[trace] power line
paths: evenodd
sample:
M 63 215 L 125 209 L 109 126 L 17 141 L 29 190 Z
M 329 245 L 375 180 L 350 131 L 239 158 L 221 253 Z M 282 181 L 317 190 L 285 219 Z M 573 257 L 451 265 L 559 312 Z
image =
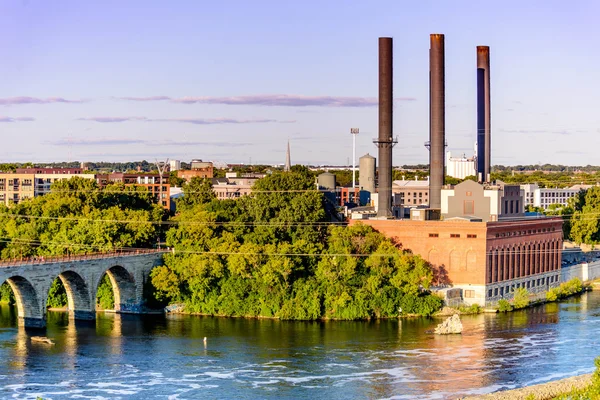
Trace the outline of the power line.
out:
M 151 221 L 129 220 L 105 219 L 95 219 L 80 217 L 67 217 L 38 216 L 22 214 L 18 214 L 0 213 L 0 217 L 5 217 L 15 219 L 21 218 L 28 219 L 39 219 L 56 220 L 77 221 L 96 222 L 119 223 L 128 224 L 133 223 L 159 225 L 205 225 L 228 226 L 270 226 L 279 227 L 302 226 L 340 226 L 347 225 L 347 222 L 278 222 L 274 221 L 256 222 L 219 221 L 178 221 L 174 220 L 164 221 Z

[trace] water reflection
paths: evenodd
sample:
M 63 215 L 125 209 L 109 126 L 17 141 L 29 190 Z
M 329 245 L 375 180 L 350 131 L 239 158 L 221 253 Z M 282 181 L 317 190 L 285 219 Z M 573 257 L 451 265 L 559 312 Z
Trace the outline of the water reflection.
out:
M 51 387 L 60 383 L 61 389 L 71 394 L 86 397 L 106 397 L 148 398 L 180 395 L 184 397 L 233 397 L 242 392 L 248 398 L 289 397 L 310 399 L 314 397 L 349 398 L 451 398 L 529 384 L 592 370 L 600 329 L 600 292 L 559 304 L 551 304 L 507 314 L 486 314 L 462 317 L 465 332 L 461 335 L 438 336 L 428 333 L 441 320 L 420 318 L 415 319 L 350 322 L 297 322 L 251 319 L 233 319 L 174 315 L 142 316 L 99 312 L 95 321 L 85 323 L 69 320 L 67 313 L 49 313 L 46 334 L 56 342 L 55 346 L 30 343 L 29 332 L 16 326 L 16 313 L 8 307 L 0 307 L 0 397 L 25 397 L 21 391 L 39 389 L 42 397 L 61 398 Z M 1 380 L 5 370 L 7 379 Z

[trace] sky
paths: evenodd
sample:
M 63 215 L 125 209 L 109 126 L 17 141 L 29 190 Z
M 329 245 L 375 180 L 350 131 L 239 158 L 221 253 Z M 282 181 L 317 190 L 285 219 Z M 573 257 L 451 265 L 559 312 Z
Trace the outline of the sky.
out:
M 553 163 L 571 165 L 599 165 L 600 129 L 600 90 L 598 49 L 600 1 L 523 1 L 410 1 L 406 0 L 366 1 L 174 0 L 33 1 L 0 1 L 0 162 L 109 161 L 196 159 L 235 163 L 283 164 L 287 145 L 290 141 L 292 163 L 348 164 L 352 156 L 351 128 L 359 128 L 356 155 L 378 155 L 373 140 L 378 135 L 378 36 L 394 37 L 394 133 L 399 139 L 393 153 L 394 166 L 429 162 L 424 142 L 429 140 L 429 34 L 445 33 L 446 140 L 453 155 L 472 155 L 476 134 L 476 45 L 490 45 L 491 75 L 492 165 Z

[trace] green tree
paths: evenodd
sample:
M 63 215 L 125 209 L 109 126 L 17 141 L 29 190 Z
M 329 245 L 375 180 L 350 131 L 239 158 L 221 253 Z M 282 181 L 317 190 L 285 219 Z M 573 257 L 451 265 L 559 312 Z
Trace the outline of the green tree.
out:
M 198 177 L 193 177 L 190 181 L 182 186 L 184 196 L 178 201 L 177 205 L 180 210 L 189 209 L 197 205 L 206 204 L 217 198 L 212 188 L 212 180 Z
M 60 278 L 56 278 L 53 282 L 49 290 L 47 304 L 48 307 L 53 308 L 62 308 L 67 306 L 68 302 L 67 294 L 63 284 Z
M 183 186 L 186 182 L 186 180 L 182 178 L 178 177 L 178 171 L 170 171 L 169 176 L 169 182 L 171 187 L 183 187 Z
M 600 241 L 599 226 L 600 228 L 600 187 L 595 186 L 576 196 L 572 203 L 574 211 L 571 219 L 570 234 L 571 238 L 577 243 L 596 244 Z
M 104 275 L 99 285 L 96 297 L 96 303 L 99 308 L 105 310 L 114 309 L 114 295 L 113 288 L 108 275 L 104 274 Z

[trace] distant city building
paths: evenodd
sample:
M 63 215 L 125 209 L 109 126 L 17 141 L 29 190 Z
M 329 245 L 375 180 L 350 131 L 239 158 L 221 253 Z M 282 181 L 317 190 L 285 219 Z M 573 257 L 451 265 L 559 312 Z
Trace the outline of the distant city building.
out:
M 462 157 L 452 157 L 450 152 L 446 152 L 446 175 L 459 179 L 464 179 L 468 176 L 476 176 L 476 161 L 475 157 L 467 158 L 463 153 Z
M 540 188 L 538 184 L 534 183 L 532 184 L 523 184 L 521 187 L 525 194 L 525 206 L 539 207 L 545 210 L 552 204 L 558 204 L 562 206 L 568 205 L 569 199 L 576 196 L 581 190 L 585 190 L 594 186 L 592 185 L 575 185 L 568 188 Z
M 190 165 L 190 169 L 195 170 L 204 169 L 213 167 L 213 163 L 211 162 L 205 162 L 199 159 L 195 159 L 191 161 Z
M 181 161 L 179 160 L 171 160 L 170 159 L 169 164 L 170 171 L 177 171 L 181 169 Z
M 392 182 L 392 188 L 393 204 L 397 206 L 420 206 L 429 204 L 429 180 L 406 180 L 396 180 Z
M 170 209 L 170 185 L 168 179 L 168 175 L 162 177 L 162 183 L 159 173 L 135 173 L 131 174 L 127 173 L 110 173 L 112 174 L 97 175 L 97 179 L 104 184 L 104 182 L 111 183 L 122 183 L 126 186 L 139 186 L 146 187 L 149 193 L 152 194 L 154 201 L 162 205 L 165 209 Z
M 109 174 L 86 174 L 79 168 L 20 168 L 14 173 L 0 173 L 0 202 L 6 205 L 17 204 L 23 200 L 50 193 L 52 184 L 61 180 L 66 180 L 76 177 L 93 180 L 101 187 L 114 182 L 121 182 L 128 186 L 134 185 L 146 187 L 153 196 L 155 201 L 169 210 L 170 204 L 170 186 L 168 182 L 168 177 L 164 177 L 161 185 L 159 174 L 144 173 L 138 174 L 115 173 Z M 161 187 L 162 185 L 162 199 L 161 196 Z
M 201 160 L 193 160 L 191 163 L 191 170 L 181 170 L 181 169 L 177 171 L 177 176 L 189 182 L 193 177 L 204 178 L 212 179 L 214 175 L 214 168 L 212 162 L 204 162 Z
M 239 178 L 236 173 L 227 173 L 225 178 L 212 178 L 212 188 L 218 200 L 235 199 L 250 194 L 252 191 L 252 187 L 258 179 L 260 179 L 266 176 L 266 174 L 244 174 Z

